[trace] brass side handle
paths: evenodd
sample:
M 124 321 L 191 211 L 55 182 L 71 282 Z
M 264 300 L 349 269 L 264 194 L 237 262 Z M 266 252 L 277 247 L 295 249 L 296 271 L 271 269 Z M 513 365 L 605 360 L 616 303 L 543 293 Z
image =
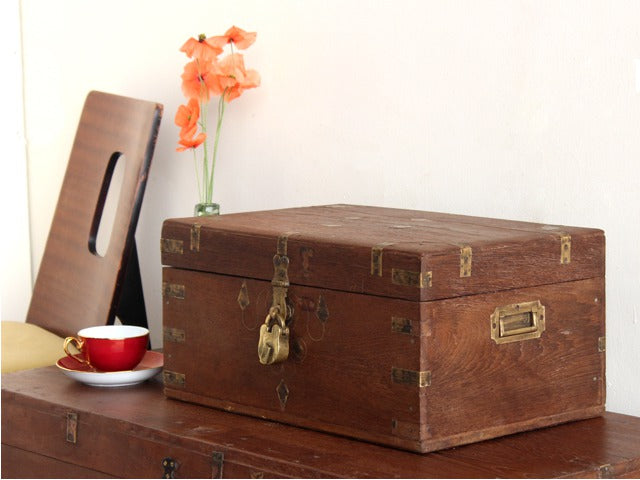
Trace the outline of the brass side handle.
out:
M 545 308 L 538 299 L 537 301 L 526 302 L 497 307 L 490 317 L 491 337 L 497 344 L 507 343 L 532 339 L 539 338 L 545 330 Z

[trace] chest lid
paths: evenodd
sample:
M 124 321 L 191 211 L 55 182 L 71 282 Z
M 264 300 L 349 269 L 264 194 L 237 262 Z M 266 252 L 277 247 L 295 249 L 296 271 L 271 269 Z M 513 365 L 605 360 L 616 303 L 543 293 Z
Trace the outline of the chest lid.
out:
M 288 259 L 288 276 L 290 284 L 422 301 L 462 296 L 604 276 L 605 243 L 603 231 L 596 229 L 550 225 L 410 210 L 350 205 L 329 205 L 166 220 L 163 225 L 161 241 L 162 264 L 167 266 L 271 281 L 274 276 L 274 254 L 285 255 Z

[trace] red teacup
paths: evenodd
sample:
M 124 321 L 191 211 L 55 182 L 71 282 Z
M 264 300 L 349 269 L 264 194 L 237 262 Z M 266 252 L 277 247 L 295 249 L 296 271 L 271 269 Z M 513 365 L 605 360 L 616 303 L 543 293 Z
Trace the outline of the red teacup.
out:
M 83 363 L 87 363 L 98 370 L 107 372 L 132 370 L 140 363 L 147 349 L 149 337 L 148 329 L 141 327 L 126 325 L 107 325 L 86 328 L 79 331 L 77 337 L 67 337 L 64 342 L 64 350 L 67 355 Z M 70 353 L 68 346 L 73 343 L 82 355 Z

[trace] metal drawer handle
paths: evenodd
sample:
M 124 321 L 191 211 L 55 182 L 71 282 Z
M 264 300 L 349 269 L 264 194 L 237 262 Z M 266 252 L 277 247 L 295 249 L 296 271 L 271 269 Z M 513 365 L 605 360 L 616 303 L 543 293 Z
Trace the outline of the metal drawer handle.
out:
M 538 299 L 536 301 L 513 304 L 496 308 L 490 318 L 491 326 L 491 338 L 498 344 L 507 343 L 537 338 L 541 336 L 545 329 L 545 308 Z

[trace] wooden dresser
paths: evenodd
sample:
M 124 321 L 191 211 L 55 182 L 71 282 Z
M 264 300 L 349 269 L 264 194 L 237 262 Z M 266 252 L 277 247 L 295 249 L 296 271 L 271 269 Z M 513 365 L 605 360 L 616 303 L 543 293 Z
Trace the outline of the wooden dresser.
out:
M 640 476 L 640 418 L 611 413 L 595 419 L 584 420 L 428 454 L 412 453 L 202 407 L 165 398 L 161 383 L 155 379 L 138 386 L 114 389 L 89 387 L 66 378 L 55 366 L 2 375 L 2 477 L 76 477 L 183 478 L 232 477 L 255 478 L 272 477 L 429 478 L 554 477 L 631 478 Z

